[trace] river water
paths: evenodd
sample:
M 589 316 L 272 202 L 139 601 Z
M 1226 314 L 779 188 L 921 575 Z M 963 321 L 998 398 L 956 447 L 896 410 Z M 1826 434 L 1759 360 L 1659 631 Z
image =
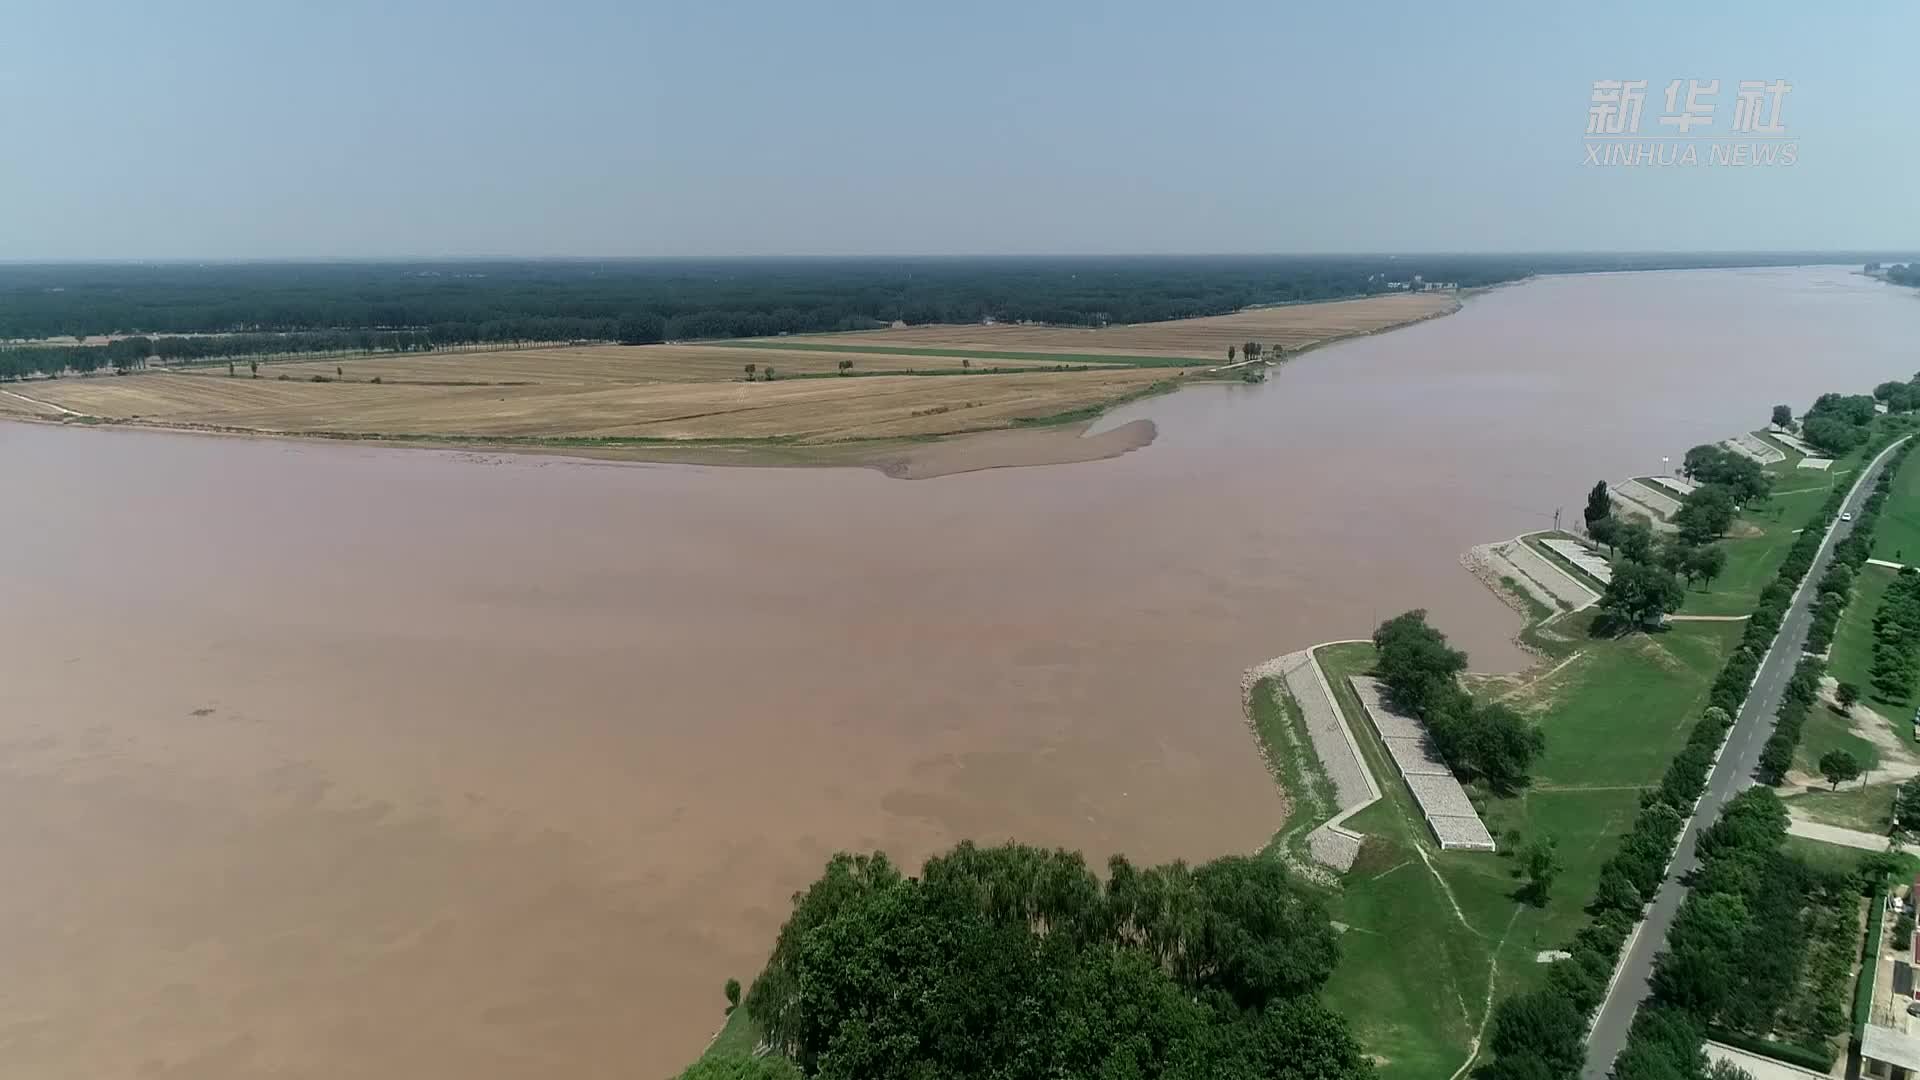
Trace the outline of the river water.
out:
M 788 905 L 833 850 L 883 847 L 908 864 L 961 837 L 1034 841 L 1152 861 L 1257 849 L 1284 809 L 1239 717 L 1238 674 L 1256 661 L 1321 640 L 1365 635 L 1384 616 L 1421 606 L 1486 670 L 1517 667 L 1516 618 L 1457 564 L 1466 547 L 1578 514 L 1591 482 L 1653 471 L 1691 445 L 1764 423 L 1770 405 L 1909 376 L 1920 363 L 1920 299 L 1837 267 L 1552 277 L 1479 296 L 1456 315 L 1303 355 L 1264 386 L 1201 386 L 1122 409 L 1105 424 L 1147 417 L 1160 427 L 1154 445 L 1109 461 L 898 482 L 872 471 L 659 467 L 0 423 L 0 491 L 8 569 L 0 577 L 0 958 L 0 1073 L 40 1077 L 644 1077 L 671 1074 L 722 1021 L 722 981 L 754 975 Z

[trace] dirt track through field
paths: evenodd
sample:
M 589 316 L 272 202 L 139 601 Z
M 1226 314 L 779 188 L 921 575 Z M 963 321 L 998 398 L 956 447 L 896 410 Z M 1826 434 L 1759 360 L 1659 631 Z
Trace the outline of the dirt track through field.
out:
M 806 335 L 792 340 L 813 344 L 1021 351 L 1032 350 L 1095 354 L 1104 353 L 1191 357 L 1210 363 L 1224 362 L 1226 346 L 1251 342 L 1297 349 L 1329 340 L 1368 333 L 1454 311 L 1459 303 L 1452 293 L 1431 292 L 1418 294 L 1389 294 L 1370 298 L 1254 309 L 1227 315 L 1093 329 L 1016 325 L 920 326 L 829 335 Z

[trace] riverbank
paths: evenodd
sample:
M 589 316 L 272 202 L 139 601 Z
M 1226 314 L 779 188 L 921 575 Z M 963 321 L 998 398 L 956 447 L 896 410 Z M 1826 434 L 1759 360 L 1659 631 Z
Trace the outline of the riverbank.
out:
M 1707 701 L 1708 690 L 1745 631 L 1744 621 L 1729 616 L 1678 616 L 1657 634 L 1594 635 L 1594 603 L 1605 586 L 1547 531 L 1476 548 L 1461 560 L 1486 586 L 1526 618 L 1520 641 L 1537 657 L 1534 667 L 1511 675 L 1468 677 L 1475 696 L 1515 708 L 1539 727 L 1547 742 L 1528 789 L 1509 797 L 1469 784 L 1469 800 L 1500 844 L 1498 854 L 1442 850 L 1347 680 L 1372 673 L 1376 657 L 1369 641 L 1309 649 L 1318 684 L 1331 686 L 1344 724 L 1385 797 L 1345 819 L 1344 827 L 1363 837 L 1348 869 L 1337 867 L 1326 901 L 1343 926 L 1343 959 L 1327 989 L 1327 1001 L 1350 1018 L 1386 1078 L 1460 1075 L 1481 1059 L 1485 1025 L 1495 1000 L 1543 985 L 1550 957 L 1582 928 L 1603 867 L 1635 819 L 1641 792 L 1659 784 Z M 1850 483 L 1862 462 L 1858 451 L 1825 472 L 1799 470 L 1790 456 L 1769 467 L 1785 498 L 1749 510 L 1721 542 L 1738 572 L 1689 590 L 1682 611 L 1750 609 L 1801 531 L 1819 515 L 1822 492 Z M 1547 840 L 1561 853 L 1561 869 L 1544 904 L 1522 894 L 1516 850 Z M 1275 739 L 1271 725 L 1255 725 L 1263 757 L 1280 782 L 1315 773 L 1305 764 L 1271 764 L 1276 757 L 1299 752 L 1298 739 Z M 1273 695 L 1275 709 L 1300 710 L 1300 683 L 1265 677 L 1255 690 Z M 1304 800 L 1307 813 L 1323 816 L 1331 809 L 1324 795 Z M 1313 822 L 1289 820 L 1279 836 L 1299 838 Z M 1416 987 L 1400 976 L 1411 964 L 1425 974 Z
M 1070 464 L 1109 459 L 1152 444 L 1157 432 L 1152 420 L 1134 420 L 1095 434 L 1088 434 L 1097 420 L 1080 417 L 1028 426 L 917 439 L 878 439 L 819 445 L 800 445 L 780 440 L 646 441 L 542 439 L 531 440 L 443 437 L 389 437 L 341 433 L 279 432 L 239 428 L 108 420 L 48 412 L 9 414 L 0 395 L 0 422 L 56 424 L 250 440 L 324 442 L 514 456 L 554 457 L 601 463 L 668 464 L 762 468 L 869 468 L 896 479 L 925 479 L 1000 468 Z

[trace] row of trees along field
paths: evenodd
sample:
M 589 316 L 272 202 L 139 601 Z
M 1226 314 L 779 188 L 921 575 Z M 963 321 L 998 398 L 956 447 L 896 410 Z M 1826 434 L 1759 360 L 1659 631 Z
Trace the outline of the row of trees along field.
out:
M 1425 610 L 1413 610 L 1383 622 L 1372 635 L 1378 658 L 1376 668 L 1394 705 L 1421 719 L 1428 729 L 1434 749 L 1461 781 L 1481 780 L 1494 793 L 1511 794 L 1527 785 L 1532 764 L 1545 749 L 1544 734 L 1513 709 L 1497 702 L 1478 702 L 1459 684 L 1469 662 L 1465 653 L 1450 646 L 1444 634 L 1427 624 Z
M 1706 1036 L 1758 1049 L 1822 1074 L 1837 1060 L 1836 1041 L 1848 1029 L 1853 963 L 1859 952 L 1858 903 L 1896 868 L 1898 858 L 1884 851 L 1867 857 L 1855 873 L 1818 870 L 1781 851 L 1789 815 L 1774 792 L 1765 786 L 1750 788 L 1730 801 L 1696 844 L 1701 864 L 1654 967 L 1650 1000 L 1640 1009 L 1613 1074 L 1619 1080 L 1700 1075 L 1701 1040 Z
M 1806 263 L 1810 254 L 1729 256 L 1393 256 L 551 260 L 345 263 L 0 265 L 0 341 L 26 342 L 64 336 L 394 331 L 423 332 L 434 345 L 590 340 L 637 343 L 864 329 L 894 323 L 974 323 L 985 319 L 1081 326 L 1157 321 L 1230 312 L 1251 306 L 1376 294 L 1416 276 L 1475 288 L 1544 273 Z
M 262 333 L 116 338 L 97 345 L 35 345 L 0 348 L 0 381 L 71 372 L 83 374 L 110 369 L 119 373 L 139 369 L 152 360 L 174 363 L 280 355 L 333 355 L 351 353 L 432 351 L 433 339 L 429 332 L 356 330 L 273 334 Z
M 1274 858 L 1230 856 L 1191 869 L 1181 862 L 1141 869 L 1116 856 L 1103 883 L 1076 854 L 1011 844 L 985 849 L 966 843 L 927 861 L 919 878 L 904 876 L 882 855 L 835 855 L 818 881 L 794 898 L 794 909 L 742 1006 L 772 1052 L 764 1065 L 705 1060 L 684 1077 L 1002 1077 L 1267 1078 L 1271 1080 L 1360 1080 L 1373 1070 L 1341 1019 L 1316 998 L 1339 957 L 1335 932 L 1319 900 Z
M 1844 506 L 1847 490 L 1838 486 L 1793 543 L 1708 692 L 1707 705 L 1657 786 L 1643 794 L 1641 808 L 1619 848 L 1602 865 L 1588 923 L 1564 946 L 1570 957 L 1551 966 L 1541 987 L 1501 998 L 1490 1015 L 1485 1045 L 1492 1059 L 1475 1070 L 1476 1080 L 1574 1080 L 1584 1066 L 1588 1023 L 1603 999 L 1626 940 L 1659 889 L 1676 842 L 1710 776 L 1715 757 L 1790 606 L 1792 596 L 1816 560 L 1827 530 Z M 1611 1075 L 1617 1080 L 1721 1080 L 1738 1074 L 1709 1064 L 1701 1047 L 1708 1025 L 1771 1014 L 1789 1036 L 1809 1038 L 1832 1024 L 1824 991 L 1785 986 L 1772 990 L 1749 1011 L 1722 1016 L 1725 995 L 1747 983 L 1739 957 L 1782 947 L 1749 920 L 1725 940 L 1744 952 L 1716 949 L 1713 963 L 1694 964 L 1704 938 L 1681 935 L 1689 948 L 1688 967 L 1674 967 L 1663 976 L 1668 993 L 1641 1011 Z M 1765 471 L 1732 462 L 1723 447 L 1696 447 L 1687 468 L 1703 483 L 1762 498 L 1769 492 Z M 1618 595 L 1613 602 L 1617 619 L 1628 632 L 1679 602 L 1662 582 L 1659 604 Z M 1833 881 L 1810 874 L 1792 880 L 1798 896 L 1830 897 Z M 1686 996 L 1701 972 L 1721 980 L 1717 996 Z M 1589 522 L 1611 515 L 1611 499 L 1589 497 Z M 1817 684 L 1817 676 L 1797 672 L 1788 697 L 1800 696 Z M 1741 798 L 1779 808 L 1771 790 L 1753 789 Z M 1864 878 L 1881 879 L 1888 867 L 1878 856 L 1863 867 Z M 1798 1010 L 1788 1017 L 1780 994 L 1792 994 Z M 1912 818 L 1920 827 L 1920 790 L 1914 791 Z M 1757 813 L 1763 824 L 1774 813 L 1763 806 Z M 1660 556 L 1650 550 L 1643 562 L 1658 565 Z M 1783 942 L 1791 946 L 1806 940 L 1804 932 Z M 1735 824 L 1720 835 L 1727 838 L 1746 826 Z M 1722 1031 L 1721 1038 L 1741 1039 L 1739 1031 Z M 1639 548 L 1638 527 L 1630 523 L 1636 538 L 1625 542 Z M 1790 954 L 1796 964 L 1804 952 Z
M 1818 583 L 1803 656 L 1784 690 L 1773 729 L 1759 761 L 1760 777 L 1769 784 L 1782 784 L 1793 765 L 1807 715 L 1818 704 L 1820 684 L 1828 669 L 1823 656 L 1829 649 L 1852 595 L 1853 585 L 1871 553 L 1874 534 L 1898 468 L 1912 449 L 1912 442 L 1901 445 L 1881 471 L 1847 538 L 1836 544 L 1830 566 Z M 1912 680 L 1913 660 L 1903 647 L 1897 659 L 1888 651 L 1899 639 L 1899 609 L 1889 612 L 1884 606 L 1876 617 L 1875 680 L 1892 685 L 1896 679 Z M 1846 750 L 1836 750 L 1822 756 L 1817 766 L 1833 785 L 1856 778 L 1862 765 Z M 1835 689 L 1841 709 L 1850 709 L 1859 700 L 1859 687 L 1846 682 Z M 1887 591 L 1896 598 L 1905 592 L 1905 586 Z
M 1870 678 L 1874 690 L 1885 701 L 1905 703 L 1910 700 L 1916 674 L 1920 674 L 1920 573 L 1910 566 L 1899 571 L 1895 579 L 1886 589 L 1873 619 L 1874 642 Z

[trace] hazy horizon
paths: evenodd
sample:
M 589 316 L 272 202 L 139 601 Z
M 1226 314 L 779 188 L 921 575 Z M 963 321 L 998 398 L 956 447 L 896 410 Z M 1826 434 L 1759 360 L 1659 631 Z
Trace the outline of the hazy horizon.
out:
M 1711 257 L 1799 257 L 1833 262 L 1775 263 L 1770 265 L 1852 265 L 1859 257 L 1920 258 L 1920 246 L 1871 249 L 1731 249 L 1391 250 L 1272 252 L 1090 252 L 1070 251 L 983 253 L 955 252 L 839 253 L 781 252 L 726 254 L 549 254 L 479 253 L 463 254 L 407 253 L 364 255 L 155 256 L 0 258 L 0 266 L 86 266 L 301 264 L 407 264 L 511 262 L 636 262 L 816 261 L 827 262 L 888 261 L 1205 260 L 1405 258 L 1551 258 L 1644 256 L 1652 258 Z M 1649 272 L 1747 268 L 1742 266 L 1675 266 L 1625 270 L 1538 271 L 1544 273 Z
M 1782 2 L 1747 4 L 1737 16 L 1645 4 L 1551 12 L 1521 4 L 1296 11 L 1238 2 L 1169 9 L 1139 3 L 918 10 L 862 3 L 807 10 L 756 2 L 723 8 L 653 9 L 592 0 L 549 6 L 345 3 L 311 11 L 210 1 L 162 8 L 108 0 L 91 6 L 35 2 L 20 7 L 0 73 L 0 131 L 16 154 L 0 178 L 0 258 L 10 262 L 1218 255 L 1894 252 L 1920 246 L 1910 178 L 1920 172 L 1904 81 L 1920 10 L 1892 2 L 1850 8 L 1845 19 Z M 1780 118 L 1798 156 L 1791 167 L 1598 167 L 1582 158 L 1594 82 L 1646 79 L 1640 136 L 1662 140 L 1667 83 L 1719 80 L 1710 131 L 1726 131 L 1742 80 L 1788 83 Z

